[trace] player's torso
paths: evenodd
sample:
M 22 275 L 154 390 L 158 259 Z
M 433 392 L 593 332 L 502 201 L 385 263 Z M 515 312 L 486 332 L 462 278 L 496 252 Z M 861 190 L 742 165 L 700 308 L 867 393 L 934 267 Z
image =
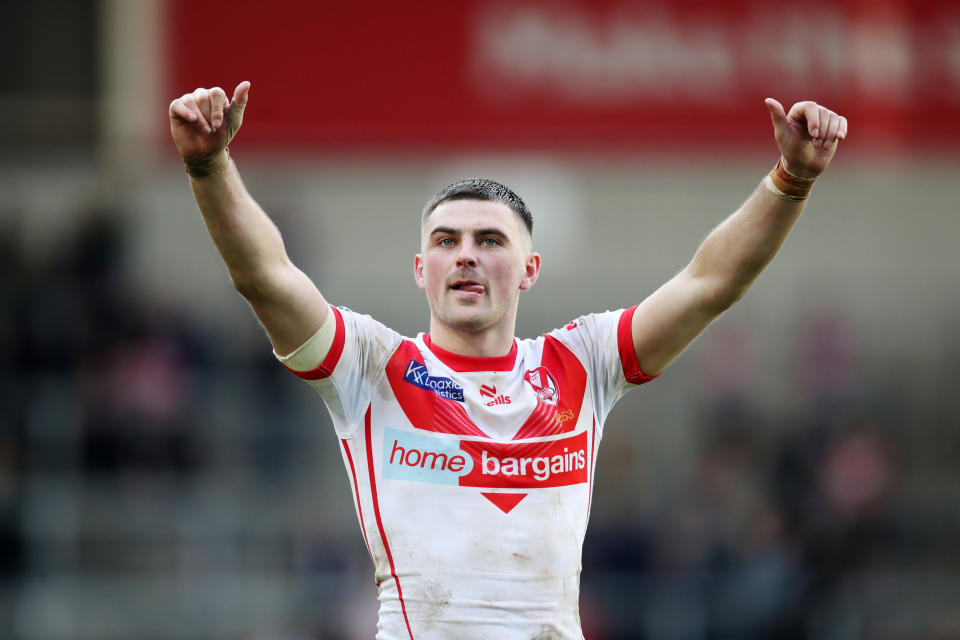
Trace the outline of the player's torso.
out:
M 580 638 L 578 607 L 580 554 L 588 516 L 594 464 L 596 425 L 584 367 L 560 341 L 547 337 L 520 343 L 513 361 L 500 370 L 474 370 L 470 359 L 442 360 L 420 341 L 404 341 L 391 358 L 374 392 L 362 429 L 344 443 L 345 457 L 357 497 L 364 533 L 376 565 L 382 605 L 381 622 L 391 629 L 377 637 L 391 637 L 402 617 L 405 637 L 443 637 L 448 624 L 462 637 L 466 618 L 475 618 L 476 637 L 511 637 L 512 633 L 542 630 L 545 638 Z

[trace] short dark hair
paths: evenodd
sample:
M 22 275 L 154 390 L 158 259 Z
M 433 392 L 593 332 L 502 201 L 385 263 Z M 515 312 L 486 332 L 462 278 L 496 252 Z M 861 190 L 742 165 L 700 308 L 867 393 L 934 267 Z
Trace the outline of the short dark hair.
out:
M 468 178 L 462 179 L 447 186 L 427 202 L 422 213 L 421 225 L 424 226 L 430 214 L 441 204 L 448 201 L 461 200 L 478 200 L 503 203 L 513 210 L 521 219 L 532 237 L 533 225 L 532 214 L 522 199 L 510 189 L 501 183 L 485 178 Z

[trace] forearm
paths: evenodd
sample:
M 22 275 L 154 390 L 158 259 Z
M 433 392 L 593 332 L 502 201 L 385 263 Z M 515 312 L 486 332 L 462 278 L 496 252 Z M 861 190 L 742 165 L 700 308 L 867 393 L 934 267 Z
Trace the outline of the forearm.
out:
M 227 267 L 235 288 L 244 296 L 263 325 L 277 353 L 284 356 L 298 348 L 321 327 L 329 312 L 329 305 L 311 280 L 288 260 L 280 232 L 247 191 L 226 149 L 240 127 L 251 84 L 245 81 L 238 84 L 230 102 L 221 88 L 198 89 L 172 101 L 168 110 L 172 137 L 186 165 L 194 194 L 210 234 Z
M 781 199 L 761 184 L 741 207 L 714 229 L 700 246 L 693 259 L 686 269 L 689 275 L 702 281 L 710 293 L 710 299 L 719 309 L 727 308 L 739 299 L 778 252 L 801 213 L 805 201 L 792 201 Z
M 633 317 L 632 336 L 639 364 L 644 372 L 651 374 L 661 371 L 722 312 L 738 300 L 779 250 L 800 215 L 814 181 L 827 167 L 836 150 L 836 143 L 847 136 L 846 119 L 810 101 L 795 103 L 787 115 L 779 101 L 769 98 L 765 102 L 770 113 L 782 160 L 740 208 L 713 230 L 699 248 L 688 266 L 649 296 L 639 305 Z
M 287 257 L 281 236 L 275 225 L 247 191 L 232 160 L 230 160 L 226 168 L 217 175 L 199 178 L 190 177 L 192 188 L 208 230 L 227 267 L 235 287 L 246 296 L 255 295 L 256 291 L 264 289 L 273 272 L 287 264 Z

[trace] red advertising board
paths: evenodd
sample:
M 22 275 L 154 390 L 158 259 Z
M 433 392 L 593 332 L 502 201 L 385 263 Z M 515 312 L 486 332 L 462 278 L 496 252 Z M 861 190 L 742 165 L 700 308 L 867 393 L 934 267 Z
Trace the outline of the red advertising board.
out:
M 252 80 L 250 116 L 244 130 L 244 144 L 290 148 L 389 150 L 393 149 L 506 148 L 657 149 L 665 145 L 695 148 L 769 143 L 764 98 L 772 95 L 786 104 L 808 97 L 846 114 L 850 118 L 851 142 L 897 148 L 946 148 L 960 144 L 960 4 L 953 0 L 926 1 L 853 0 L 785 5 L 751 0 L 648 2 L 566 0 L 555 2 L 457 0 L 413 2 L 370 0 L 363 2 L 171 0 L 168 6 L 168 93 L 171 98 L 199 86 L 221 85 L 229 91 L 239 80 Z

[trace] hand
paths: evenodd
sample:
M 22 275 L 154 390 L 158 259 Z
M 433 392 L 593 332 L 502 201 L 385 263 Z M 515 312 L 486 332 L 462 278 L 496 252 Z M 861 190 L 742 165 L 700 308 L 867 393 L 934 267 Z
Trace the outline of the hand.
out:
M 242 81 L 235 89 L 232 100 L 228 103 L 225 92 L 219 87 L 209 89 L 199 88 L 172 101 L 169 107 L 169 112 L 171 134 L 181 156 L 188 165 L 201 162 L 217 154 L 227 146 L 241 126 L 244 108 L 247 102 L 250 85 L 249 81 Z
M 783 157 L 784 168 L 790 173 L 801 178 L 815 178 L 827 168 L 837 148 L 839 141 L 846 139 L 848 130 L 846 118 L 812 101 L 799 102 L 793 105 L 788 114 L 777 100 L 768 97 L 765 101 L 773 122 L 775 137 Z

